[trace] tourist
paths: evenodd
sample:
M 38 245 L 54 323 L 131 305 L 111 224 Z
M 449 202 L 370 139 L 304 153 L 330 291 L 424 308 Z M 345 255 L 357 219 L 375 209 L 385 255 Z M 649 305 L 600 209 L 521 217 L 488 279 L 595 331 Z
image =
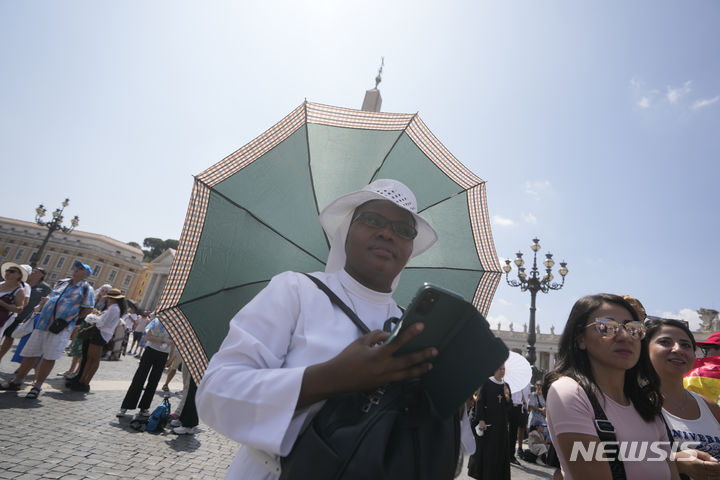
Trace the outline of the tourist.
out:
M 556 366 L 545 378 L 544 388 L 547 401 L 547 419 L 552 441 L 560 461 L 562 473 L 565 479 L 612 479 L 614 472 L 624 471 L 627 480 L 664 479 L 678 479 L 678 474 L 674 463 L 669 462 L 668 435 L 661 415 L 662 401 L 659 379 L 647 356 L 647 345 L 641 342 L 645 332 L 644 324 L 630 304 L 619 295 L 599 294 L 584 297 L 577 301 L 571 311 L 560 341 Z M 617 449 L 637 446 L 635 442 L 650 442 L 656 448 L 643 450 L 641 461 L 621 461 Z M 600 447 L 601 436 L 604 441 L 620 442 L 604 449 L 609 460 L 599 460 L 594 450 Z M 662 461 L 645 461 L 649 456 L 656 457 L 655 449 L 660 449 L 668 457 Z M 591 459 L 577 456 L 578 444 L 586 451 L 594 452 Z M 575 448 L 576 457 L 571 460 L 571 454 Z
M 49 300 L 43 306 L 34 329 L 23 350 L 23 360 L 14 377 L 0 385 L 1 390 L 19 390 L 26 375 L 35 364 L 39 357 L 42 357 L 36 368 L 35 381 L 33 386 L 27 394 L 26 398 L 33 399 L 38 397 L 41 391 L 43 383 L 51 371 L 56 361 L 62 354 L 78 319 L 83 318 L 92 311 L 94 303 L 94 292 L 85 279 L 92 273 L 91 267 L 77 260 L 73 265 L 73 273 L 71 278 L 67 281 L 62 282 L 51 292 Z
M 696 480 L 712 477 L 720 478 L 720 464 L 716 459 L 720 457 L 720 406 L 707 398 L 683 387 L 683 376 L 694 366 L 696 343 L 687 323 L 679 320 L 661 319 L 646 321 L 647 333 L 644 342 L 648 344 L 649 357 L 660 378 L 663 398 L 663 414 L 673 436 L 672 440 L 679 443 L 683 451 L 678 454 L 677 466 L 680 473 L 685 474 Z

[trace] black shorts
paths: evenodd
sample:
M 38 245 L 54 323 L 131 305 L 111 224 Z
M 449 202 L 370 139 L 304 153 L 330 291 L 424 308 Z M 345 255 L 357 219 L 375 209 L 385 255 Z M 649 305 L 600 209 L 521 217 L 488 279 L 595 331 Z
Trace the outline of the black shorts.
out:
M 134 331 L 133 334 L 133 340 L 134 342 L 138 342 L 141 340 L 143 333 L 144 332 L 140 332 Z
M 91 335 L 89 339 L 88 340 L 91 345 L 104 346 L 107 344 L 107 343 L 102 336 L 100 331 L 97 327 L 93 327 Z
M 3 336 L 8 338 L 12 338 L 12 333 L 15 329 L 21 322 L 22 321 L 18 319 L 18 316 L 15 316 L 15 317 L 11 324 L 8 325 L 4 331 L 2 335 Z

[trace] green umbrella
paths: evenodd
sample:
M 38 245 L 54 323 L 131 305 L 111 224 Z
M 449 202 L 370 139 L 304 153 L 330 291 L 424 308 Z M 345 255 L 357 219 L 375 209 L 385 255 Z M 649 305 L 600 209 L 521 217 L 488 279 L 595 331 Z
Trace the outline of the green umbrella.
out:
M 360 188 L 378 178 L 398 179 L 416 193 L 419 213 L 435 227 L 440 239 L 430 250 L 409 261 L 394 296 L 399 305 L 406 305 L 424 281 L 455 291 L 473 303 L 486 315 L 501 274 L 490 230 L 484 182 L 451 155 L 415 114 L 397 114 L 360 111 L 305 102 L 272 128 L 196 177 L 176 257 L 157 309 L 195 379 L 199 379 L 227 333 L 230 319 L 269 282 L 272 276 L 287 270 L 305 272 L 322 271 L 330 246 L 318 220 L 318 212 L 338 196 Z

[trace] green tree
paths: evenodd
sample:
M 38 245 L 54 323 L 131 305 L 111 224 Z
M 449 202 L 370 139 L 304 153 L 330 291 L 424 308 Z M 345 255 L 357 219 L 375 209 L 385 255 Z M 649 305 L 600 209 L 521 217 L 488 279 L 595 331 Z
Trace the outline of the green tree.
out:
M 127 242 L 127 244 L 133 247 L 140 249 L 142 249 L 140 245 L 136 242 L 132 241 L 131 242 Z
M 177 249 L 180 241 L 173 239 L 168 239 L 164 240 L 152 237 L 144 238 L 143 245 L 147 249 L 143 249 L 144 255 L 144 261 L 148 262 L 158 257 L 164 251 L 169 248 Z

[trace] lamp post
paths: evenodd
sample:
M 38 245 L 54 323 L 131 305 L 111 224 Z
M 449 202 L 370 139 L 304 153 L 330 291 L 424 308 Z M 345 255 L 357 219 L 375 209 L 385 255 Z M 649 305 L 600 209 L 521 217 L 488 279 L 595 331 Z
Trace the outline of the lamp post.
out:
M 531 299 L 527 354 L 527 360 L 533 367 L 536 360 L 535 346 L 536 338 L 535 324 L 536 300 L 536 296 L 539 291 L 547 293 L 551 290 L 560 290 L 563 286 L 568 271 L 566 262 L 560 262 L 560 267 L 558 271 L 562 278 L 562 283 L 552 283 L 553 277 L 551 270 L 555 263 L 550 252 L 545 254 L 546 258 L 543 264 L 545 267 L 545 275 L 541 277 L 541 273 L 538 269 L 537 264 L 537 253 L 540 249 L 539 239 L 534 238 L 531 247 L 533 251 L 533 266 L 528 275 L 525 271 L 523 256 L 522 252 L 517 253 L 514 262 L 518 269 L 518 280 L 509 280 L 509 273 L 512 269 L 511 260 L 505 260 L 505 265 L 502 267 L 506 274 L 506 280 L 508 284 L 513 287 L 520 287 L 522 291 L 530 291 L 531 295 Z
M 70 227 L 62 226 L 64 209 L 69 205 L 69 199 L 66 198 L 62 203 L 62 208 L 57 208 L 52 214 L 52 220 L 48 221 L 41 220 L 48 213 L 42 203 L 35 209 L 36 213 L 35 221 L 39 225 L 46 227 L 49 230 L 43 242 L 38 251 L 33 254 L 30 260 L 30 264 L 33 268 L 37 265 L 51 236 L 54 232 L 59 230 L 67 234 L 71 233 L 79 224 L 79 218 L 77 215 L 72 218 Z

